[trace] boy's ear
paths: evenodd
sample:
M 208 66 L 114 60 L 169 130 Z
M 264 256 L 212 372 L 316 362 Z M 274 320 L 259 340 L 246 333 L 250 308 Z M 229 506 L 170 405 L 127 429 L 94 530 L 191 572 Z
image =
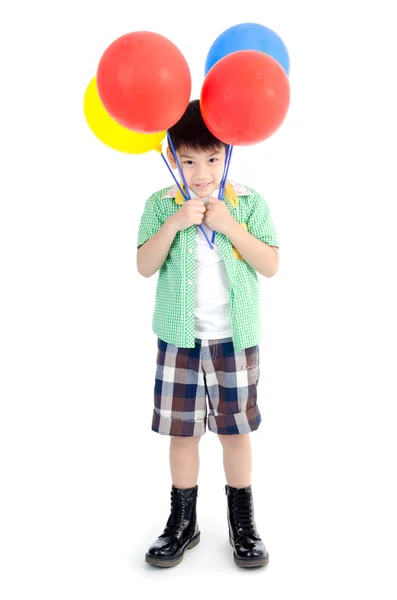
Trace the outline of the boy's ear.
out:
M 171 168 L 175 169 L 177 168 L 177 164 L 175 160 L 172 152 L 169 146 L 168 145 L 166 151 L 168 160 L 170 164 Z

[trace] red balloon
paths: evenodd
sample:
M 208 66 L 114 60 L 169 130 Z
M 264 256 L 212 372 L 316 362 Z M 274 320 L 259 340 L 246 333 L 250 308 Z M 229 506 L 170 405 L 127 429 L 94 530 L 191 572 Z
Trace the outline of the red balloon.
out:
M 121 125 L 136 132 L 145 133 L 153 133 L 166 130 L 176 123 L 184 113 L 190 100 L 191 86 L 191 77 L 189 68 L 185 58 L 178 48 L 166 38 L 153 32 L 140 31 L 124 35 L 114 41 L 106 50 L 100 60 L 97 71 L 97 87 L 100 98 L 107 112 Z
M 290 88 L 287 74 L 278 62 L 270 56 L 255 50 L 244 50 L 231 53 L 217 62 L 206 75 L 202 88 L 200 105 L 203 118 L 208 128 L 215 137 L 228 144 L 241 146 L 255 144 L 271 136 L 280 126 L 286 117 L 290 100 Z

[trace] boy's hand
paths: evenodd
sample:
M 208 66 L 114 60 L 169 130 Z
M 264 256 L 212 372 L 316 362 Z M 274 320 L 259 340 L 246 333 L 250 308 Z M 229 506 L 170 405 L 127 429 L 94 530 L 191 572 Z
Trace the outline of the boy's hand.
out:
M 205 210 L 204 202 L 200 199 L 194 199 L 190 200 L 187 200 L 182 206 L 170 219 L 177 229 L 177 231 L 181 231 L 193 225 L 200 225 L 202 222 L 204 216 Z
M 204 223 L 214 230 L 220 233 L 226 234 L 232 224 L 235 222 L 224 202 L 214 197 L 210 197 L 207 202 L 206 211 L 204 219 Z

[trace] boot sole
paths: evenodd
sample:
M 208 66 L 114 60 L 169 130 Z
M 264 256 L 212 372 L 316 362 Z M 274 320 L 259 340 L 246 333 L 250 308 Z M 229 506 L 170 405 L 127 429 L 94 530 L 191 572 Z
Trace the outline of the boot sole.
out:
M 154 557 L 148 554 L 145 555 L 145 561 L 150 564 L 154 566 L 163 567 L 172 567 L 178 565 L 183 559 L 184 552 L 188 549 L 191 549 L 198 545 L 200 541 L 200 533 L 198 533 L 184 549 L 181 555 L 174 559 L 163 559 Z
M 240 559 L 233 555 L 235 564 L 240 567 L 245 568 L 254 567 L 258 567 L 267 565 L 269 562 L 269 553 L 266 557 L 259 559 Z
M 238 557 L 233 552 L 233 556 L 235 564 L 240 567 L 244 568 L 264 566 L 268 564 L 269 562 L 269 552 L 265 557 L 257 559 L 242 559 Z M 229 541 L 234 550 L 234 546 L 229 536 Z

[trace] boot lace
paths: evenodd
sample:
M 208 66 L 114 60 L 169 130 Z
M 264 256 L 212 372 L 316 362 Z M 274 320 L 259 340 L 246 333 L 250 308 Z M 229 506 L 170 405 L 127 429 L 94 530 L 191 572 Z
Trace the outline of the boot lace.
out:
M 183 495 L 177 494 L 171 494 L 171 509 L 174 513 L 175 510 L 176 518 L 174 528 L 178 533 L 182 530 L 185 519 L 186 509 L 185 499 Z
M 252 504 L 250 496 L 236 494 L 233 499 L 232 508 L 232 513 L 237 534 L 239 538 L 244 535 L 250 537 L 257 537 L 257 535 L 253 520 L 253 513 Z
M 186 508 L 185 499 L 182 494 L 174 493 L 172 490 L 171 495 L 171 516 L 161 537 L 171 536 L 178 540 L 178 536 L 182 531 L 186 515 Z

